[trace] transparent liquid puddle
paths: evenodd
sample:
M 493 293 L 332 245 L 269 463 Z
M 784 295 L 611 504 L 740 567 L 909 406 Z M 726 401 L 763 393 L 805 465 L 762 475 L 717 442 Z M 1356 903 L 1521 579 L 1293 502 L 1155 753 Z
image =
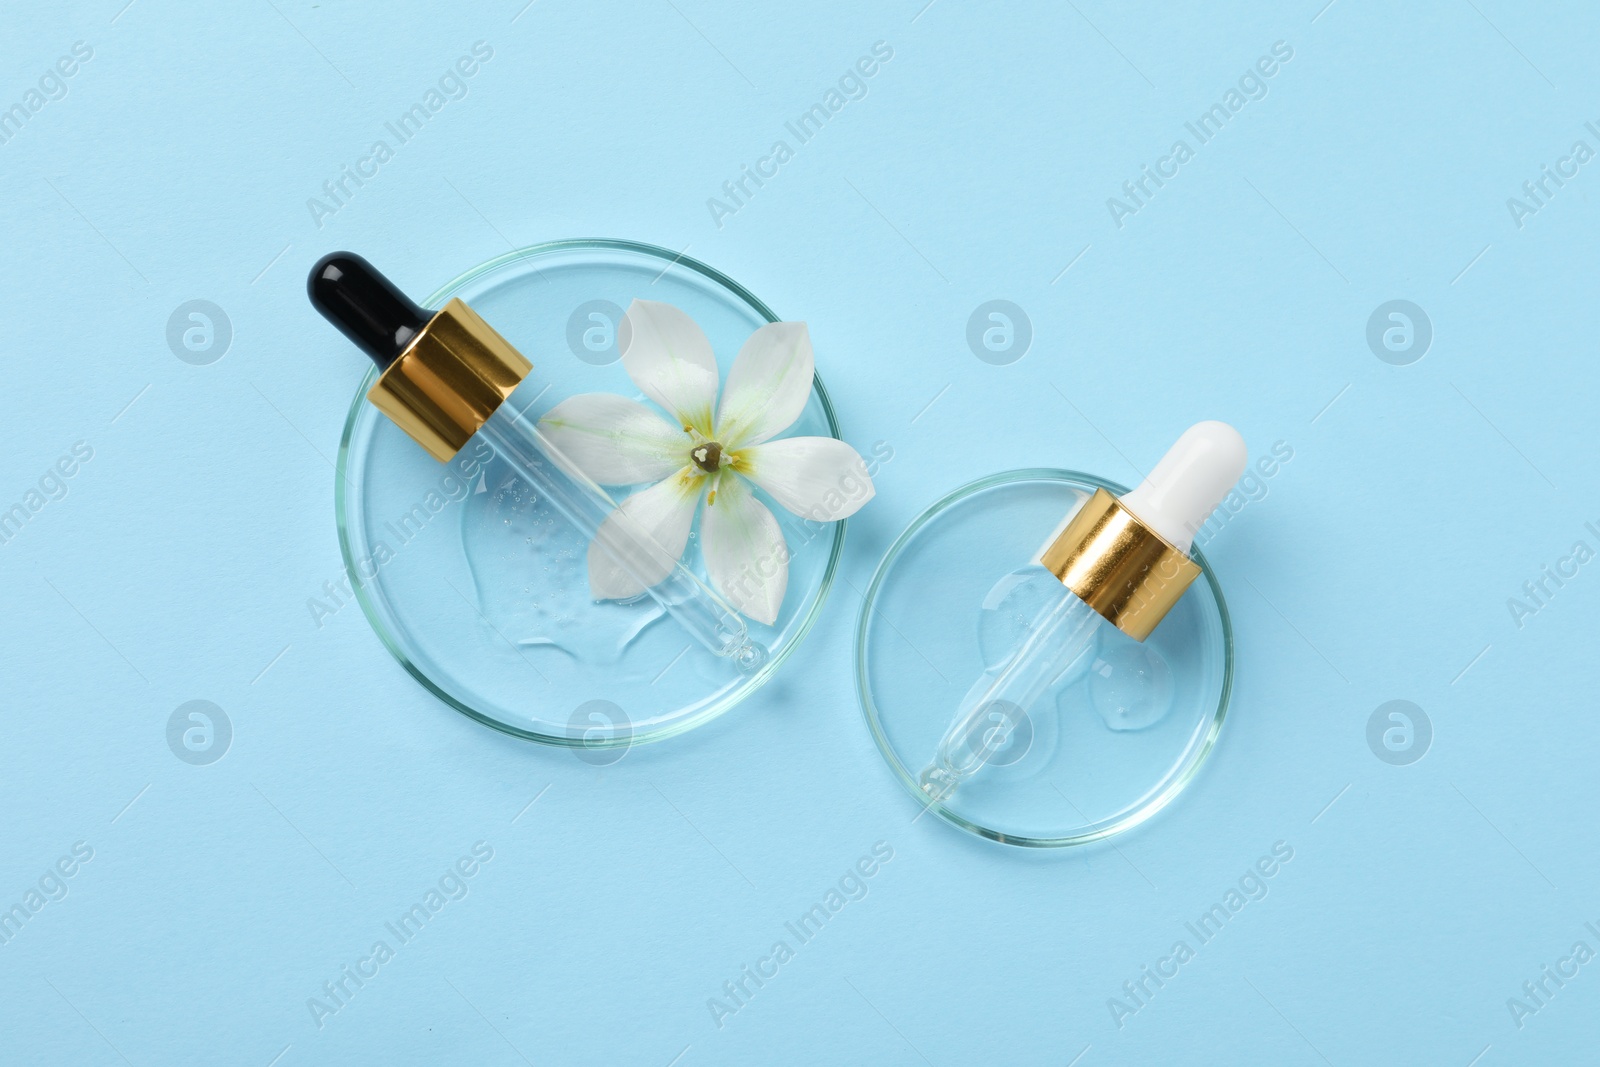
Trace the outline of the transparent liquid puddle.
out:
M 1126 643 L 1103 648 L 1088 672 L 1090 701 L 1108 727 L 1118 731 L 1142 730 L 1158 723 L 1172 708 L 1176 689 L 1172 669 L 1154 648 L 1130 640 Z
M 664 610 L 646 594 L 627 601 L 596 601 L 588 595 L 586 540 L 499 457 L 489 462 L 462 510 L 462 539 L 479 607 L 486 621 L 506 639 L 520 646 L 552 646 L 582 662 L 603 665 L 616 663 L 643 632 L 666 616 Z
M 1093 707 L 1107 727 L 1118 732 L 1146 729 L 1161 721 L 1173 708 L 1176 689 L 1172 670 L 1154 646 L 1132 640 L 1109 624 L 1100 626 L 1091 646 L 1040 699 L 1041 708 L 1056 707 L 1062 715 L 1072 715 L 1086 703 Z M 997 667 L 1021 644 L 1040 612 L 1061 597 L 1061 583 L 1041 565 L 1029 565 L 1002 576 L 984 598 L 977 623 L 980 653 L 986 667 Z M 1038 716 L 1040 709 L 1022 709 Z M 1035 720 L 1035 729 L 1048 725 Z

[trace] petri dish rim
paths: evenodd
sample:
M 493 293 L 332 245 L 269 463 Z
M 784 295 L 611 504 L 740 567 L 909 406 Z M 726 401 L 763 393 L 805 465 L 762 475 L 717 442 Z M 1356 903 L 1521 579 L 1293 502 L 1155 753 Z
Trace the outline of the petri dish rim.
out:
M 368 370 L 353 396 L 341 435 L 335 471 L 335 514 L 342 561 L 367 623 L 396 661 L 417 681 L 445 705 L 478 722 L 511 736 L 555 747 L 601 749 L 651 743 L 677 736 L 722 716 L 764 685 L 806 638 L 828 599 L 842 554 L 847 520 L 835 522 L 829 553 L 811 607 L 799 621 L 792 637 L 769 655 L 768 659 L 753 675 L 726 696 L 698 712 L 649 729 L 635 729 L 620 737 L 592 740 L 557 736 L 515 726 L 464 702 L 438 684 L 407 654 L 405 644 L 386 625 L 359 571 L 351 543 L 346 489 L 352 439 L 366 406 L 366 394 L 379 375 L 375 367 Z M 543 242 L 510 251 L 471 268 L 439 287 L 422 302 L 424 307 L 434 310 L 478 280 L 529 259 L 575 251 L 606 251 L 636 254 L 662 262 L 663 272 L 679 267 L 708 279 L 745 304 L 767 323 L 781 321 L 765 303 L 737 282 L 709 265 L 661 246 L 615 238 L 582 238 Z M 819 402 L 830 436 L 840 438 L 837 416 L 819 372 L 813 376 L 813 392 Z
M 858 698 L 866 724 L 883 759 L 914 800 L 949 823 L 976 836 L 1003 844 L 1035 849 L 1060 848 L 1092 843 L 1134 828 L 1166 807 L 1192 781 L 1216 744 L 1230 702 L 1234 660 L 1231 622 L 1221 586 L 1210 564 L 1198 546 L 1190 550 L 1215 599 L 1223 652 L 1222 679 L 1216 708 L 1206 726 L 1205 736 L 1181 770 L 1173 775 L 1161 792 L 1125 815 L 1091 827 L 1084 832 L 1051 838 L 1008 834 L 976 823 L 947 808 L 943 803 L 925 804 L 926 798 L 913 773 L 902 763 L 882 728 L 868 678 L 869 627 L 880 589 L 897 558 L 915 535 L 950 506 L 974 494 L 1000 485 L 1030 481 L 1054 481 L 1090 487 L 1102 487 L 1120 496 L 1128 492 L 1128 487 L 1101 477 L 1074 470 L 1055 468 L 1021 468 L 998 473 L 964 484 L 940 497 L 918 514 L 890 546 L 877 567 L 863 599 L 856 629 L 854 663 Z

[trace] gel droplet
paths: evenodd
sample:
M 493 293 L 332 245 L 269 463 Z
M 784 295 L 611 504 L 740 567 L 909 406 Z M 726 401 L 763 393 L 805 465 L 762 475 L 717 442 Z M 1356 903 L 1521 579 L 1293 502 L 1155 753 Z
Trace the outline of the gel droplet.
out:
M 1003 575 L 986 594 L 979 613 L 978 634 L 980 653 L 986 667 L 999 667 L 1025 639 L 1033 621 L 1041 611 L 1060 598 L 1062 586 L 1043 566 L 1027 566 Z
M 985 597 L 979 610 L 978 635 L 980 654 L 986 669 L 995 669 L 1003 665 L 1028 637 L 1041 614 L 1071 594 L 1053 574 L 1040 565 L 1030 565 L 1001 576 Z M 1092 655 L 1080 655 L 1051 686 L 1050 691 L 1058 692 L 1078 679 L 1092 659 Z
M 1089 689 L 1091 702 L 1108 727 L 1117 731 L 1144 730 L 1160 721 L 1170 711 L 1175 693 L 1175 686 L 1171 668 L 1154 647 L 1128 640 L 1114 644 L 1105 643 L 1089 668 Z
M 626 602 L 592 600 L 587 583 L 587 542 L 569 522 L 558 521 L 551 506 L 501 458 L 488 463 L 484 476 L 485 491 L 469 496 L 462 514 L 463 545 L 483 616 L 500 636 L 522 646 L 555 646 L 583 662 L 605 664 L 616 663 L 642 631 L 665 614 L 646 594 Z

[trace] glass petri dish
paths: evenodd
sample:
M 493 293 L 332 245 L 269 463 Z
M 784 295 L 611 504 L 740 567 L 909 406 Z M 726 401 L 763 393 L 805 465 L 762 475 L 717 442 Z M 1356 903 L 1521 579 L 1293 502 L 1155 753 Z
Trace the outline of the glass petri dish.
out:
M 844 523 L 807 523 L 767 499 L 790 544 L 789 583 L 782 610 L 772 626 L 746 621 L 769 654 L 759 670 L 746 674 L 692 642 L 646 595 L 629 602 L 594 602 L 588 594 L 584 540 L 474 438 L 450 464 L 438 464 L 364 398 L 378 373 L 373 369 L 353 397 L 339 451 L 335 498 L 340 544 L 351 587 L 377 636 L 406 670 L 447 705 L 487 725 L 533 741 L 576 748 L 597 765 L 619 758 L 625 746 L 669 737 L 709 721 L 738 704 L 779 669 L 813 624 L 832 582 L 844 537 Z M 599 238 L 541 244 L 502 255 L 450 281 L 425 301 L 431 309 L 459 296 L 531 360 L 545 390 L 530 410 L 540 413 L 572 394 L 602 390 L 642 399 L 624 371 L 615 347 L 615 326 L 634 297 L 674 303 L 698 322 L 712 343 L 724 379 L 744 339 L 777 316 L 752 294 L 712 268 L 664 248 Z M 787 435 L 839 436 L 834 413 L 819 377 L 807 406 Z M 703 579 L 697 521 L 684 562 Z
M 1007 722 L 985 766 L 943 801 L 932 802 L 918 782 L 969 687 L 1011 648 L 1042 598 L 1059 595 L 1059 583 L 1037 563 L 1038 553 L 1070 514 L 1101 486 L 1120 496 L 1125 486 L 1066 469 L 1025 469 L 998 474 L 958 488 L 923 511 L 890 547 L 865 596 L 857 629 L 855 664 L 859 697 L 871 735 L 895 776 L 920 804 L 964 831 L 1002 843 L 1039 848 L 1079 845 L 1126 831 L 1163 809 L 1191 781 L 1216 741 L 1227 709 L 1232 675 L 1232 632 L 1220 585 L 1201 551 L 1192 552 L 1203 573 L 1143 644 L 1104 624 L 1086 656 L 1016 722 Z

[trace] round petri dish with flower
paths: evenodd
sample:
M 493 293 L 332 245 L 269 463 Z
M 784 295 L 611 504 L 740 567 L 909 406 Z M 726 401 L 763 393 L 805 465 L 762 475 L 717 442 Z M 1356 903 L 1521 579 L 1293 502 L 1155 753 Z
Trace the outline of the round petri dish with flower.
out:
M 518 385 L 454 454 L 430 456 L 365 398 L 389 388 L 376 370 L 368 375 L 350 411 L 340 452 L 335 508 L 351 591 L 397 661 L 445 703 L 485 723 L 534 740 L 579 748 L 593 756 L 681 732 L 727 711 L 778 670 L 814 621 L 836 569 L 845 519 L 872 497 L 871 469 L 840 437 L 804 324 L 782 322 L 755 297 L 713 269 L 662 249 L 618 241 L 569 241 L 519 250 L 467 272 L 425 301 L 443 322 L 464 302 L 533 365 Z M 684 622 L 709 604 L 740 633 L 742 655 L 728 655 Z M 570 521 L 599 500 L 591 525 Z

